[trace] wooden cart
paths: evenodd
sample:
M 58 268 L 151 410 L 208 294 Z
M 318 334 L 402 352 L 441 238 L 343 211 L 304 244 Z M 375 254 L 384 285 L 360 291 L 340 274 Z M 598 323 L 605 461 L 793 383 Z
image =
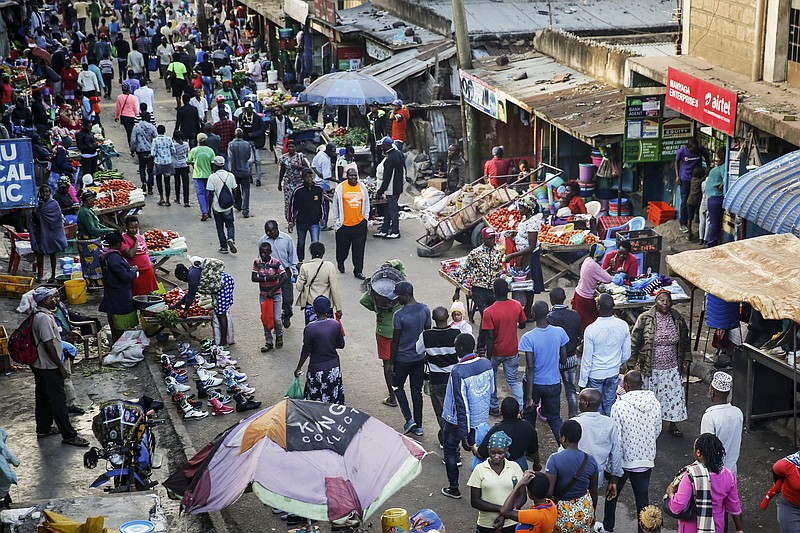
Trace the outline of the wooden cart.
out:
M 100 219 L 104 224 L 112 226 L 116 228 L 124 228 L 124 220 L 126 216 L 133 215 L 137 215 L 145 205 L 145 202 L 135 202 L 137 203 L 127 204 L 123 206 L 115 207 L 111 207 L 100 209 L 95 209 L 95 212 Z
M 175 326 L 169 327 L 163 325 L 158 317 L 142 316 L 142 320 L 148 325 L 159 328 L 150 336 L 154 336 L 166 330 L 174 336 L 177 341 L 186 340 L 201 340 L 195 334 L 200 327 L 212 323 L 212 316 L 208 316 L 183 318 L 179 319 Z
M 557 273 L 544 281 L 545 287 L 548 287 L 560 278 L 571 275 L 579 278 L 581 265 L 586 255 L 580 255 L 570 262 L 567 262 L 554 254 L 560 252 L 564 253 L 587 252 L 592 244 L 559 245 L 548 243 L 539 243 L 542 251 L 540 262 L 544 266 L 546 266 L 556 271 Z
M 456 294 L 459 298 L 461 293 L 464 294 L 466 301 L 466 307 L 467 315 L 471 323 L 474 322 L 474 316 L 477 311 L 477 307 L 472 298 L 472 293 L 470 288 L 460 283 L 441 269 L 438 271 L 440 276 L 451 284 L 456 288 Z

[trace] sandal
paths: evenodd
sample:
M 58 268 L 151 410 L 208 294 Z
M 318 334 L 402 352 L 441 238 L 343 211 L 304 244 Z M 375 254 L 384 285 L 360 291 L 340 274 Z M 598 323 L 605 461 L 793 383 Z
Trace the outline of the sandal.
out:
M 672 429 L 668 430 L 668 433 L 674 437 L 678 438 L 682 438 L 684 435 L 682 431 L 678 428 L 674 428 L 676 429 Z
M 36 437 L 39 439 L 45 438 L 50 436 L 59 435 L 60 435 L 60 431 L 56 428 L 55 427 L 51 427 L 49 431 L 45 433 L 37 433 Z
M 395 400 L 393 403 L 390 399 L 390 397 L 386 397 L 382 402 L 384 405 L 392 407 L 396 407 L 399 405 L 398 404 Z

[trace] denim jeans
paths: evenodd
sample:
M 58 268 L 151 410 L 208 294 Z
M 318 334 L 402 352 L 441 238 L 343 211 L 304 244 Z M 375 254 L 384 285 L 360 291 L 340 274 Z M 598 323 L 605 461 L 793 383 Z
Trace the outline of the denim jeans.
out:
M 274 321 L 274 332 L 276 337 L 282 337 L 282 328 L 281 317 L 283 300 L 282 298 L 283 294 L 276 294 L 273 298 L 273 307 L 275 320 Z M 264 328 L 265 344 L 272 346 L 273 344 L 272 332 L 265 327 Z M 266 298 L 263 294 L 259 294 L 259 302 L 263 303 Z
M 287 277 L 281 286 L 281 295 L 283 299 L 283 305 L 282 316 L 286 318 L 291 318 L 293 314 L 292 306 L 294 302 L 292 275 L 287 267 Z
M 498 367 L 502 365 L 505 379 L 513 395 L 521 406 L 524 405 L 523 400 L 523 392 L 518 373 L 519 365 L 519 356 L 491 356 L 491 362 L 495 381 L 496 379 Z M 499 409 L 499 400 L 497 394 L 497 386 L 491 395 L 490 409 L 495 410 Z
M 422 413 L 423 405 L 422 392 L 425 361 L 421 360 L 413 362 L 395 362 L 393 380 L 392 386 L 397 390 L 395 391 L 397 401 L 406 422 L 412 419 L 412 412 L 409 406 L 408 400 L 405 389 L 405 383 L 408 378 L 410 382 L 411 399 L 413 406 L 413 419 L 417 426 L 422 429 Z
M 320 229 L 320 224 L 301 224 L 296 224 L 297 236 L 297 253 L 298 261 L 301 262 L 304 260 L 306 245 L 306 236 L 309 232 L 311 236 L 311 242 L 315 242 L 319 241 Z
M 546 418 L 556 442 L 560 442 L 560 437 L 559 433 L 562 425 L 562 420 L 560 414 L 560 405 L 561 383 L 547 385 L 533 385 L 533 399 L 534 403 L 540 403 L 540 412 L 542 416 Z M 535 409 L 531 410 L 523 409 L 523 417 L 536 429 L 537 414 Z M 527 404 L 527 397 L 525 401 Z
M 386 195 L 387 209 L 380 231 L 389 234 L 399 234 L 399 208 L 397 195 Z
M 209 106 L 211 106 L 213 97 L 214 91 L 215 82 L 214 77 L 208 76 L 202 76 L 201 80 L 204 93 L 204 97 L 205 97 Z
M 611 500 L 606 500 L 604 513 L 603 526 L 608 532 L 614 532 L 616 505 L 626 481 L 629 479 L 633 490 L 636 506 L 636 516 L 638 517 L 642 509 L 649 504 L 649 483 L 652 469 L 648 469 L 642 472 L 635 472 L 624 470 L 623 474 L 617 481 L 617 497 Z M 640 525 L 637 532 L 643 533 Z
M 687 202 L 691 187 L 691 181 L 680 180 L 680 185 L 679 187 L 681 202 L 679 217 L 680 226 L 687 226 L 688 218 L 688 209 Z
M 599 410 L 600 413 L 610 416 L 611 409 L 616 399 L 617 388 L 618 384 L 618 377 L 616 375 L 608 378 L 600 379 L 588 378 L 586 387 L 595 388 L 601 392 L 602 398 L 602 403 Z
M 251 176 L 236 177 L 237 187 L 233 190 L 234 200 L 234 207 L 238 208 L 244 216 L 249 214 L 250 187 L 251 183 Z
M 137 152 L 139 170 L 139 174 L 142 184 L 142 188 L 145 192 L 153 190 L 154 182 L 154 159 L 149 152 Z
M 450 487 L 458 487 L 459 475 L 459 470 L 457 464 L 458 461 L 460 440 L 458 436 L 458 426 L 445 422 L 443 429 L 443 454 L 448 481 Z
M 258 148 L 256 147 L 254 142 L 250 141 L 253 158 L 251 173 L 252 173 L 253 177 L 257 183 L 260 183 L 262 174 L 262 166 L 260 152 Z
M 563 388 L 568 407 L 568 418 L 570 419 L 576 417 L 578 413 L 578 399 L 576 383 L 577 373 L 577 366 L 569 369 L 560 370 Z
M 208 214 L 209 208 L 208 193 L 206 187 L 207 179 L 202 179 L 194 178 L 193 180 L 195 185 L 196 195 L 198 201 L 198 205 L 202 214 Z
M 442 416 L 444 400 L 446 394 L 447 384 L 430 384 L 430 395 L 431 403 L 439 425 L 440 429 L 437 436 L 440 444 L 443 444 L 443 432 L 444 426 L 448 423 L 443 420 Z
M 214 211 L 213 215 L 220 245 L 220 249 L 228 250 L 228 246 L 227 239 L 235 240 L 235 234 L 233 210 L 230 209 L 226 212 L 220 212 Z

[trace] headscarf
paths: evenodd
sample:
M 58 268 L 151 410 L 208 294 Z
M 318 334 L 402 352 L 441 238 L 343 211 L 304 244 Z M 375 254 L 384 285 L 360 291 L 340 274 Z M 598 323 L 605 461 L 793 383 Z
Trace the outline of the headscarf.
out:
M 524 207 L 532 211 L 535 211 L 537 203 L 535 199 L 532 195 L 528 194 L 517 199 L 517 203 L 519 207 Z
M 602 258 L 605 254 L 605 246 L 601 243 L 594 243 L 590 249 L 590 252 L 592 256 L 593 260 L 597 261 Z
M 508 449 L 513 440 L 503 431 L 498 431 L 491 435 L 488 442 L 488 448 Z
M 57 179 L 57 187 L 59 187 L 62 185 L 67 185 L 67 186 L 71 185 L 71 181 L 70 181 L 69 177 L 63 175 Z
M 313 302 L 313 308 L 317 316 L 318 317 L 323 316 L 330 317 L 332 314 L 332 309 L 330 300 L 326 296 L 320 295 L 315 298 Z

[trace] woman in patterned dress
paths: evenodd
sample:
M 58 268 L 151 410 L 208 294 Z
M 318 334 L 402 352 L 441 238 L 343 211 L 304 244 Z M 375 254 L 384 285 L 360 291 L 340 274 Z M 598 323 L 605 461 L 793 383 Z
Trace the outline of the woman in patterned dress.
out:
M 280 167 L 278 182 L 278 190 L 284 192 L 285 214 L 286 220 L 289 221 L 289 205 L 292 194 L 296 188 L 302 184 L 302 179 L 301 174 L 303 169 L 311 167 L 307 159 L 301 152 L 297 152 L 295 140 L 287 140 L 287 153 L 282 155 L 279 163 Z
M 661 404 L 662 419 L 669 422 L 669 433 L 677 438 L 684 435 L 675 423 L 688 419 L 679 364 L 685 373 L 691 361 L 690 343 L 688 328 L 682 315 L 673 309 L 671 294 L 664 289 L 656 294 L 654 306 L 639 316 L 631 334 L 632 359 L 635 363 L 635 368 L 641 372 L 645 378 L 645 386 L 655 394 Z
M 305 327 L 303 338 L 303 345 L 298 365 L 294 374 L 299 377 L 303 372 L 302 368 L 308 359 L 309 364 L 304 392 L 304 399 L 344 405 L 345 401 L 339 356 L 337 350 L 344 348 L 345 343 L 343 330 L 338 321 L 334 319 L 330 300 L 324 296 L 318 296 L 313 303 L 313 308 L 317 318 Z

